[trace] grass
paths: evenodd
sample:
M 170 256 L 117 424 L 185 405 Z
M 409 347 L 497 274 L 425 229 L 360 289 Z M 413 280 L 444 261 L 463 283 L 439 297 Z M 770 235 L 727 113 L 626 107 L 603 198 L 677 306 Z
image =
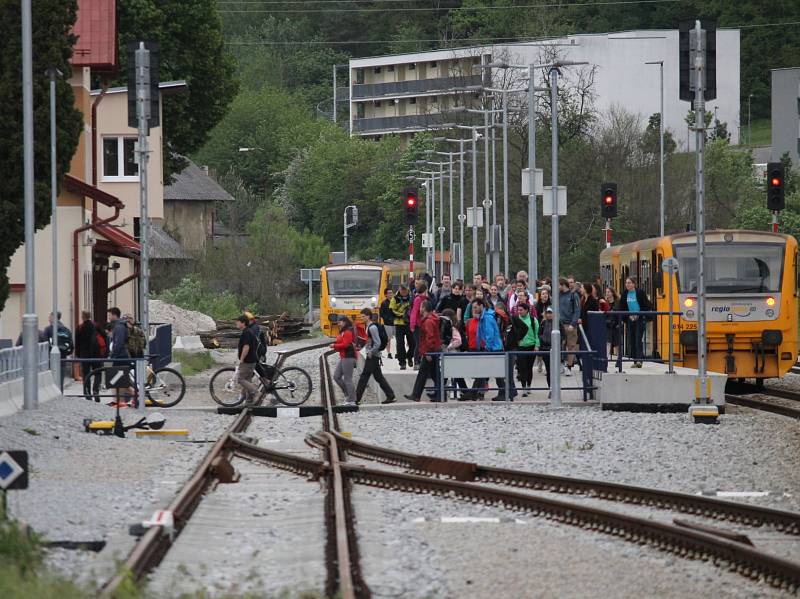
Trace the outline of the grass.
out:
M 215 363 L 209 352 L 202 352 L 194 353 L 175 351 L 173 353 L 173 360 L 181 363 L 182 373 L 183 377 L 188 377 L 211 368 Z
M 742 127 L 742 139 L 748 142 L 743 145 L 752 146 L 767 146 L 771 145 L 771 119 L 754 119 L 751 124 L 752 128 L 752 140 L 747 140 L 747 134 L 748 132 L 746 124 Z

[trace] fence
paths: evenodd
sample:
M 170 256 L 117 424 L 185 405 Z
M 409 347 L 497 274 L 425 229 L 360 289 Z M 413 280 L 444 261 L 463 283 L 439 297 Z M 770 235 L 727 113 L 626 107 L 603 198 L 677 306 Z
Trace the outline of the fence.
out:
M 0 383 L 4 383 L 23 378 L 24 373 L 23 366 L 23 346 L 17 346 L 0 350 Z M 37 348 L 37 356 L 38 372 L 43 372 L 49 370 L 49 357 L 50 347 L 48 342 L 40 342 Z
M 652 311 L 640 312 L 611 311 L 607 312 L 589 312 L 587 334 L 597 352 L 593 366 L 596 371 L 607 372 L 608 364 L 610 360 L 609 349 L 618 372 L 622 372 L 623 362 L 655 362 L 662 363 L 669 360 L 669 337 L 671 330 L 673 337 L 673 353 L 676 362 L 681 362 L 680 346 L 677 340 L 677 331 L 676 324 L 683 312 L 668 312 Z

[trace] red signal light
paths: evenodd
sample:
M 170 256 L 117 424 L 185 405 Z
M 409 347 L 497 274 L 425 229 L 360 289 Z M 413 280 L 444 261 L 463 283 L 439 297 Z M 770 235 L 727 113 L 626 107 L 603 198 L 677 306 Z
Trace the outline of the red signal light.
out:
M 411 207 L 413 207 L 416 203 L 416 198 L 412 197 L 414 196 L 409 196 L 406 201 L 408 206 Z
M 609 205 L 613 203 L 613 196 L 609 195 L 604 196 L 604 200 L 605 204 Z
M 772 179 L 771 177 L 771 184 L 773 187 L 777 187 L 781 185 L 781 179 L 777 177 L 773 177 Z

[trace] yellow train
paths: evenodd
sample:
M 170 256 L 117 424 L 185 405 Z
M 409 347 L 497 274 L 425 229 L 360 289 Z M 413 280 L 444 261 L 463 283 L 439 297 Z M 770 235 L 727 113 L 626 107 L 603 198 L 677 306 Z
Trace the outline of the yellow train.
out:
M 320 324 L 322 332 L 327 336 L 334 337 L 339 333 L 335 322 L 339 315 L 345 315 L 353 319 L 365 308 L 377 309 L 383 300 L 386 288 L 396 290 L 402 284 L 408 284 L 409 276 L 409 261 L 386 261 L 384 262 L 358 262 L 328 265 L 320 269 L 320 286 L 321 290 L 320 309 Z M 418 279 L 425 271 L 425 263 L 414 262 L 414 276 Z
M 798 244 L 793 236 L 760 231 L 732 230 L 714 230 L 706 233 L 706 309 L 708 370 L 727 374 L 732 378 L 754 378 L 761 383 L 766 378 L 782 376 L 795 364 L 798 347 Z M 600 256 L 601 279 L 621 294 L 626 277 L 635 276 L 657 311 L 669 311 L 669 285 L 672 286 L 673 309 L 684 313 L 673 321 L 674 358 L 677 364 L 691 368 L 697 367 L 697 261 L 695 232 L 638 241 L 605 249 Z M 648 324 L 646 352 L 667 360 L 669 352 L 669 318 L 661 317 Z M 674 256 L 679 263 L 678 272 L 671 280 L 662 270 L 662 260 Z

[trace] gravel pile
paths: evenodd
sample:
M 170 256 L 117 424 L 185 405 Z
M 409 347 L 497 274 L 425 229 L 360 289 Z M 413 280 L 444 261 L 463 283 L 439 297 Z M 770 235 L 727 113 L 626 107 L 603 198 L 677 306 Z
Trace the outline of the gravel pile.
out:
M 106 437 L 84 432 L 83 419 L 114 419 L 114 409 L 80 399 L 58 399 L 42 405 L 37 411 L 22 412 L 0 420 L 0 448 L 28 450 L 31 468 L 30 489 L 9 493 L 10 516 L 27 522 L 48 540 L 99 541 L 121 540 L 121 558 L 134 540 L 127 535 L 128 525 L 146 519 L 155 505 L 165 505 L 210 448 L 206 441 L 214 441 L 231 421 L 231 417 L 200 413 L 163 411 L 167 428 L 187 428 L 190 434 L 187 441 L 145 439 Z M 79 576 L 84 583 L 103 576 L 113 564 L 113 556 L 76 551 L 57 550 L 49 553 L 50 565 L 69 576 Z M 127 425 L 138 419 L 136 411 L 122 410 L 123 418 Z
M 172 335 L 177 336 L 195 335 L 200 331 L 208 331 L 216 329 L 216 324 L 213 318 L 200 312 L 181 308 L 172 304 L 159 300 L 149 300 L 148 304 L 150 321 L 155 322 L 172 324 Z

